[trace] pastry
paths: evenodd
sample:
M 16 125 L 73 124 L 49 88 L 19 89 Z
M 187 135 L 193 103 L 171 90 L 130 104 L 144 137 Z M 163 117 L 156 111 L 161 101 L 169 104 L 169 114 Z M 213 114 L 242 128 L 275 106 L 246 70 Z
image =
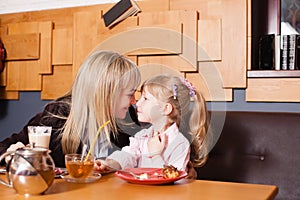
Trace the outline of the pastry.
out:
M 164 167 L 162 169 L 162 173 L 164 178 L 175 178 L 179 176 L 179 172 L 176 167 L 175 167 L 171 165 L 164 165 Z

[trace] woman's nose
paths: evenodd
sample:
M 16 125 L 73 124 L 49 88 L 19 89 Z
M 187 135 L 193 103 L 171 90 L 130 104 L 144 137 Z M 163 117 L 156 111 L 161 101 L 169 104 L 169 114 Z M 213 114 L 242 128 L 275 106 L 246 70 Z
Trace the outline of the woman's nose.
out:
M 132 95 L 130 100 L 130 104 L 136 104 L 136 102 L 135 95 Z

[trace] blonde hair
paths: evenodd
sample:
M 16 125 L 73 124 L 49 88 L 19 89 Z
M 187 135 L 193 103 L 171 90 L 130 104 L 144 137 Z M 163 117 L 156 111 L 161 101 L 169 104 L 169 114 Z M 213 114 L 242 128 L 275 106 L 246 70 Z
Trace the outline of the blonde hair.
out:
M 207 133 L 208 125 L 208 118 L 206 104 L 205 100 L 200 92 L 195 90 L 190 91 L 192 90 L 184 83 L 184 79 L 176 76 L 158 75 L 151 78 L 144 82 L 142 86 L 142 90 L 146 90 L 159 100 L 166 103 L 170 103 L 173 107 L 173 111 L 168 116 L 167 127 L 174 123 L 180 128 L 181 132 L 187 136 L 191 136 L 191 160 L 194 167 L 198 167 L 204 165 L 207 159 L 207 148 L 204 142 Z M 192 94 L 193 103 L 191 105 L 191 92 Z
M 110 143 L 110 132 L 112 131 L 114 137 L 117 137 L 117 128 L 116 121 L 114 116 L 115 106 L 123 89 L 130 86 L 133 89 L 137 88 L 140 83 L 140 73 L 135 63 L 126 58 L 118 53 L 111 51 L 107 51 L 97 50 L 88 56 L 81 66 L 75 79 L 71 90 L 72 96 L 70 113 L 66 121 L 62 135 L 62 147 L 64 153 L 72 153 L 76 152 L 81 142 L 91 144 L 96 135 L 98 128 L 107 121 L 110 120 L 110 123 L 103 129 L 100 135 Z M 95 152 L 100 150 L 95 148 Z

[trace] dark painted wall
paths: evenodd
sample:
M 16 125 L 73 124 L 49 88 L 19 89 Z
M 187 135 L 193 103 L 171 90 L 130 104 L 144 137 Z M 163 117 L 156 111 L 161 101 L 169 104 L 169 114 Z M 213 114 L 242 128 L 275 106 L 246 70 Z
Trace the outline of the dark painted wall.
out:
M 43 110 L 44 105 L 50 101 L 41 101 L 40 98 L 40 92 L 20 92 L 20 96 L 19 100 L 8 100 L 10 101 L 4 100 L 6 101 L 2 100 L 0 102 L 0 140 L 4 139 L 5 138 L 13 133 L 19 132 L 23 127 L 30 119 L 32 117 L 37 113 Z
M 13 133 L 19 132 L 28 121 L 32 117 L 38 112 L 42 111 L 45 104 L 50 101 L 40 101 L 40 92 L 20 92 L 20 100 L 0 101 L 0 140 L 2 140 Z M 213 103 L 208 103 L 209 110 L 217 110 L 240 111 L 255 111 L 278 112 L 300 112 L 300 103 L 248 103 L 244 101 L 245 97 L 245 91 L 241 89 L 237 90 L 234 90 L 234 102 L 220 103 L 221 102 Z

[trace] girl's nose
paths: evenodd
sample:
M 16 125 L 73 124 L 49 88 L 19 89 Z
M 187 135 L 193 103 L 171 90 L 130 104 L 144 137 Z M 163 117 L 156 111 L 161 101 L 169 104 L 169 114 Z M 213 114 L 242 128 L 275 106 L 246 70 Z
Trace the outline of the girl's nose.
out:
M 140 102 L 140 100 L 136 101 L 136 106 L 139 106 Z

